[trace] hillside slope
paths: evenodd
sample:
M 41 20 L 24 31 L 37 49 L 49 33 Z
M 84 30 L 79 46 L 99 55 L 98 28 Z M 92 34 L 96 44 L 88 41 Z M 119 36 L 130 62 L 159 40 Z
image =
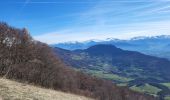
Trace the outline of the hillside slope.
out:
M 21 83 L 20 83 L 6 79 L 1 78 L 0 81 L 0 100 L 92 100 L 92 99 L 81 96 L 61 92 L 48 89 L 44 89 L 39 87 L 36 87 L 34 86 Z
M 132 90 L 139 90 L 140 88 L 141 92 L 142 92 L 163 98 L 170 94 L 170 89 L 162 84 L 163 83 L 169 83 L 170 81 L 170 72 L 169 74 L 170 66 L 170 62 L 166 59 L 156 57 L 142 54 L 142 53 L 131 51 L 123 50 L 114 46 L 115 45 L 107 45 L 99 44 L 101 45 L 96 45 L 89 48 L 88 49 L 71 51 L 58 48 L 55 48 L 56 55 L 60 56 L 63 60 L 66 63 L 71 66 L 72 66 L 77 69 L 92 75 L 102 78 L 110 80 L 120 85 L 128 86 L 129 87 L 134 89 Z M 143 90 L 145 87 L 145 91 Z

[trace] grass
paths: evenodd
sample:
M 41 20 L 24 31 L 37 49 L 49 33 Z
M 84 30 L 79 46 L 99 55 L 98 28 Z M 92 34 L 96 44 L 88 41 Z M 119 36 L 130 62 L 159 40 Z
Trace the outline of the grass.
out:
M 84 96 L 79 96 L 67 93 L 59 92 L 61 91 L 56 91 L 48 89 L 40 88 L 41 87 L 36 87 L 31 85 L 27 85 L 22 83 L 17 83 L 19 82 L 12 81 L 5 79 L 0 79 L 0 100 L 91 100 L 90 98 L 82 97 Z
M 101 71 L 92 70 L 88 70 L 87 74 L 88 73 L 91 74 L 97 77 L 106 79 L 118 81 L 123 82 L 127 82 L 133 80 L 130 78 L 128 78 L 116 75 L 117 74 L 113 74 Z
M 166 100 L 170 100 L 170 96 L 166 96 L 165 99 Z
M 133 90 L 139 92 L 150 94 L 156 96 L 158 95 L 156 94 L 162 90 L 158 88 L 148 84 L 146 84 L 138 87 L 136 86 L 129 87 Z
M 161 84 L 169 88 L 170 90 L 170 83 L 163 83 Z M 170 100 L 170 95 L 169 95 L 165 97 L 165 100 Z
M 127 86 L 129 84 L 127 83 L 121 83 L 117 84 L 117 86 Z
M 72 59 L 75 60 L 82 60 L 83 58 L 83 57 L 76 55 L 72 55 Z
M 169 88 L 170 90 L 170 83 L 163 83 L 161 84 Z

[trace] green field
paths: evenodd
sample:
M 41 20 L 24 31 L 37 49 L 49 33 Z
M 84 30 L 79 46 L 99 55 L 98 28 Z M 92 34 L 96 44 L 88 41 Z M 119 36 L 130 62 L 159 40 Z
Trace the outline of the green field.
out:
M 166 100 L 170 100 L 170 96 L 166 96 L 165 99 Z
M 115 74 L 105 72 L 101 71 L 92 70 L 88 70 L 87 74 L 88 73 L 94 75 L 94 76 L 106 79 L 113 80 L 121 82 L 127 82 L 133 80 L 133 79 L 120 76 L 119 76 Z
M 129 87 L 133 90 L 139 92 L 150 94 L 156 96 L 158 95 L 156 94 L 162 90 L 158 88 L 153 86 L 146 83 L 147 84 L 137 87 L 135 86 Z
M 161 84 L 169 88 L 170 90 L 170 83 L 163 83 Z

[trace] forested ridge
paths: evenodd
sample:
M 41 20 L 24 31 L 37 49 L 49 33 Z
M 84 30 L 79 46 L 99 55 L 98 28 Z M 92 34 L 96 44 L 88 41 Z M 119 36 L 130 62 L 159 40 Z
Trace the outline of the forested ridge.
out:
M 56 56 L 53 52 L 53 51 L 48 45 L 35 40 L 30 36 L 28 31 L 24 28 L 25 29 L 17 29 L 13 27 L 8 26 L 6 23 L 0 23 L 0 73 L 1 77 L 2 77 L 10 79 L 14 79 L 21 82 L 28 83 L 56 90 L 60 90 L 66 92 L 70 92 L 76 94 L 82 95 L 97 99 L 98 100 L 153 100 L 157 99 L 151 96 L 131 91 L 128 89 L 124 87 L 119 87 L 115 86 L 112 82 L 96 78 L 71 69 L 71 67 L 67 66 L 58 58 Z

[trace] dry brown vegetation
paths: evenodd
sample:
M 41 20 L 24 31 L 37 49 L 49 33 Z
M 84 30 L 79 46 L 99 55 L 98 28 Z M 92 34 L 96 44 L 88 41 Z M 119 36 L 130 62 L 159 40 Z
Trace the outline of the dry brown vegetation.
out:
M 33 40 L 26 29 L 22 29 L 22 30 L 11 27 L 4 23 L 0 23 L 0 75 L 9 79 L 15 79 L 22 82 L 25 82 L 49 88 L 66 92 L 70 92 L 76 94 L 82 95 L 94 98 L 100 100 L 152 100 L 156 99 L 150 96 L 134 92 L 131 91 L 126 88 L 121 88 L 117 87 L 111 82 L 100 79 L 86 75 L 80 72 L 77 72 L 68 67 L 58 58 L 56 56 L 48 45 L 45 44 L 37 41 Z
M 92 100 L 92 99 L 81 96 L 75 95 L 69 93 L 59 92 L 61 91 L 56 91 L 48 89 L 44 89 L 44 88 L 37 87 L 30 85 L 25 84 L 16 82 L 15 81 L 11 81 L 6 79 L 2 79 L 1 77 L 0 82 L 0 100 Z

